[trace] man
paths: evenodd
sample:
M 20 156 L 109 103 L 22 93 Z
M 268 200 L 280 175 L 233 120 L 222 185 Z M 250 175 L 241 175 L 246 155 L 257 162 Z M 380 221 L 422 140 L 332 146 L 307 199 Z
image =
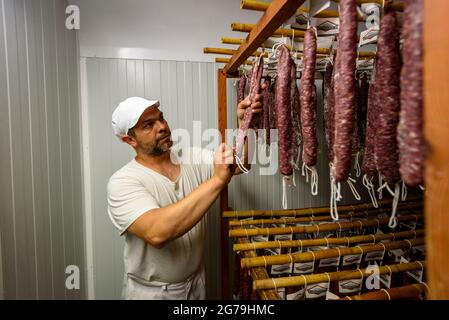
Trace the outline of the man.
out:
M 180 161 L 175 154 L 170 151 L 172 144 L 170 128 L 165 120 L 158 101 L 150 101 L 137 97 L 131 97 L 119 104 L 112 116 L 113 131 L 121 140 L 135 149 L 136 157 L 112 175 L 107 185 L 108 201 L 108 213 L 114 225 L 126 239 L 124 253 L 125 275 L 122 295 L 123 299 L 205 299 L 205 278 L 203 260 L 203 245 L 205 230 L 205 215 L 224 187 L 230 182 L 232 175 L 242 173 L 233 163 L 233 149 L 222 143 L 215 154 L 204 150 L 190 148 L 182 151 L 190 155 L 192 159 L 202 159 L 196 163 L 187 164 Z M 251 104 L 247 98 L 236 107 L 240 126 L 245 108 L 251 107 L 254 113 L 262 112 L 261 95 L 258 95 L 255 103 Z

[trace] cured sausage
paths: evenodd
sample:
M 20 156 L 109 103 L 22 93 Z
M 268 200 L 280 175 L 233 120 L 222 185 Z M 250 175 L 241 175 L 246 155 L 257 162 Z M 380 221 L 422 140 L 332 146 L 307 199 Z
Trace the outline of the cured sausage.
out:
M 335 107 L 334 84 L 335 84 L 334 77 L 334 67 L 332 63 L 328 63 L 326 67 L 325 75 L 324 79 L 323 84 L 325 84 L 323 91 L 324 95 L 324 117 L 325 125 L 324 123 L 325 130 L 325 134 L 328 147 L 327 157 L 329 164 L 333 162 L 334 155 L 333 151 L 334 131 L 334 117 Z
M 238 80 L 237 85 L 237 102 L 240 103 L 243 99 L 244 101 L 245 93 L 246 81 L 247 79 L 245 75 L 242 75 L 240 79 Z
M 377 107 L 376 82 L 376 78 L 374 78 L 369 88 L 368 98 L 367 115 L 367 119 L 365 141 L 365 148 L 363 160 L 362 165 L 362 172 L 369 177 L 373 177 L 377 172 L 375 159 L 374 154 L 374 141 L 376 133 Z M 375 71 L 376 69 L 377 62 L 375 65 Z
M 292 130 L 293 139 L 292 143 L 291 160 L 292 164 L 297 168 L 298 157 L 300 153 L 300 147 L 302 139 L 301 131 L 300 118 L 300 97 L 299 91 L 296 80 L 296 64 L 292 61 L 291 71 L 290 75 L 291 81 L 290 102 L 291 104 Z
M 400 155 L 400 173 L 403 180 L 407 185 L 414 186 L 421 184 L 423 180 L 423 176 L 425 153 L 425 141 L 423 133 L 423 114 L 422 105 L 423 101 L 422 90 L 423 60 L 422 34 L 423 22 L 423 0 L 405 0 L 403 32 L 404 41 L 403 46 L 403 65 L 401 73 L 401 105 L 400 118 L 398 130 L 398 139 Z
M 289 51 L 285 46 L 281 46 L 280 50 L 277 74 L 275 97 L 276 105 L 277 122 L 279 138 L 280 160 L 280 171 L 282 175 L 287 176 L 292 175 L 293 169 L 290 161 L 291 157 L 291 149 L 292 139 L 291 130 L 292 126 L 291 117 L 290 102 L 291 80 L 290 76 L 292 61 Z
M 258 120 L 261 116 L 253 116 L 252 107 L 245 108 L 244 116 L 241 127 L 239 129 L 236 140 L 236 156 L 242 159 L 244 143 L 246 138 L 247 132 L 249 128 L 254 128 L 254 126 L 258 124 Z M 256 95 L 259 93 L 261 80 L 263 71 L 263 57 L 260 55 L 255 64 L 251 77 L 249 96 L 251 103 L 255 103 Z
M 351 159 L 351 140 L 354 124 L 355 102 L 355 78 L 357 47 L 357 6 L 355 0 L 341 0 L 339 6 L 339 41 L 335 66 L 335 117 L 334 150 L 334 165 L 332 171 L 332 175 L 337 182 L 346 181 L 349 175 Z
M 400 180 L 399 165 L 399 159 L 397 139 L 397 131 L 399 119 L 400 103 L 400 77 L 401 59 L 399 45 L 399 31 L 395 11 L 390 11 L 385 13 L 381 20 L 378 42 L 377 56 L 378 54 L 376 81 L 376 91 L 378 102 L 382 99 L 382 103 L 378 103 L 376 132 L 374 142 L 374 148 L 377 170 L 385 181 L 389 184 L 395 184 Z
M 361 147 L 363 147 L 365 139 L 366 131 L 367 110 L 368 98 L 369 89 L 368 74 L 364 71 L 360 76 L 360 80 L 359 93 L 357 97 L 357 112 L 359 136 Z
M 271 101 L 270 103 L 271 95 L 270 93 L 271 89 L 271 81 L 268 77 L 264 79 L 264 83 L 265 87 L 263 90 L 263 128 L 265 131 L 265 144 L 268 145 L 270 144 L 270 107 Z
M 333 159 L 329 159 L 330 139 L 330 126 L 332 125 L 330 121 L 329 99 L 329 95 L 331 87 L 332 78 L 333 70 L 333 66 L 330 62 L 326 64 L 323 80 L 322 86 L 323 104 L 323 125 L 325 133 L 325 139 L 327 144 L 328 150 L 328 159 L 330 163 Z
M 301 127 L 303 143 L 303 149 L 302 158 L 305 165 L 311 167 L 316 165 L 317 157 L 316 119 L 316 98 L 314 82 L 315 78 L 316 53 L 317 43 L 316 35 L 314 29 L 311 28 L 306 31 L 304 38 L 304 55 L 300 95 L 301 123 Z

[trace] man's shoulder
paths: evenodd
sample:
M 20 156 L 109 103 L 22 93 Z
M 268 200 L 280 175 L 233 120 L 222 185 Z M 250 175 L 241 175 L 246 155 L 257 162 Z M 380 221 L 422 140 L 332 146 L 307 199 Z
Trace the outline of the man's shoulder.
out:
M 138 175 L 135 164 L 134 165 L 134 160 L 132 160 L 113 173 L 109 179 L 108 184 L 108 188 L 113 185 L 117 183 L 121 183 L 124 180 L 131 180 L 135 179 L 139 176 Z

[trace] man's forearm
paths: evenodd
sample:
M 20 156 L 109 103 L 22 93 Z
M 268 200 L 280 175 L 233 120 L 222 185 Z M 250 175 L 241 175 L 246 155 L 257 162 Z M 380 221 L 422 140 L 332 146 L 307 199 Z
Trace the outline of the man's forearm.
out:
M 217 198 L 225 184 L 218 178 L 214 176 L 210 179 L 202 184 L 187 196 L 176 203 L 165 207 L 151 210 L 138 219 L 145 219 L 144 221 L 140 221 L 139 225 L 142 230 L 131 230 L 133 233 L 142 235 L 145 240 L 156 247 L 161 247 L 184 234 L 194 226 L 203 216 Z

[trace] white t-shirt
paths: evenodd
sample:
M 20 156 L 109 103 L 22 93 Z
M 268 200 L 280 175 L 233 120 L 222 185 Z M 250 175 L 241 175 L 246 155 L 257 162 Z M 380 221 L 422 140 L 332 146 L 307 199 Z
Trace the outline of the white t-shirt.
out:
M 212 177 L 214 169 L 212 151 L 195 148 L 183 149 L 182 157 L 175 156 L 172 152 L 172 158 L 180 162 L 180 174 L 175 182 L 155 171 L 140 164 L 134 159 L 112 175 L 107 185 L 108 201 L 108 213 L 114 225 L 126 239 L 124 250 L 125 282 L 132 280 L 144 285 L 157 285 L 182 282 L 199 270 L 202 263 L 205 228 L 206 221 L 204 217 L 188 232 L 159 249 L 152 246 L 140 238 L 125 230 L 142 214 L 152 209 L 164 207 L 177 202 L 182 199 L 204 182 Z M 194 160 L 187 164 L 186 159 Z

